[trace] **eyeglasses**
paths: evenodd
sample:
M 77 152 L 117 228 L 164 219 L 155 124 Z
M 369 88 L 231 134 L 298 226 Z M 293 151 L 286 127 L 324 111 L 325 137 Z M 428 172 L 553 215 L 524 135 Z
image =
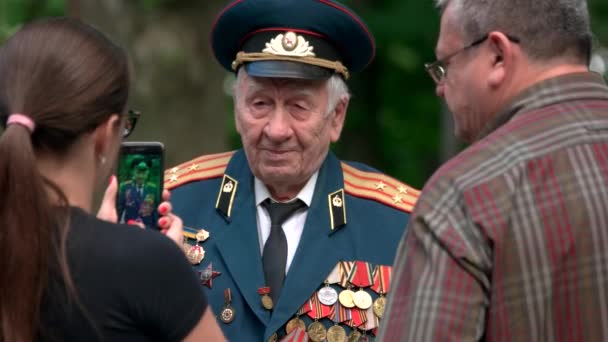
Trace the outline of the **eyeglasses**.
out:
M 438 84 L 442 82 L 447 75 L 447 66 L 450 59 L 463 52 L 469 49 L 479 45 L 488 39 L 489 34 L 485 34 L 485 35 L 466 46 L 456 51 L 441 59 L 431 63 L 425 63 L 424 66 L 426 70 L 434 81 Z M 505 35 L 509 40 L 515 43 L 519 43 L 521 41 L 517 38 L 509 35 Z
M 123 133 L 123 138 L 127 138 L 133 131 L 140 116 L 141 116 L 141 112 L 134 110 L 128 110 L 127 116 L 126 117 L 126 121 Z

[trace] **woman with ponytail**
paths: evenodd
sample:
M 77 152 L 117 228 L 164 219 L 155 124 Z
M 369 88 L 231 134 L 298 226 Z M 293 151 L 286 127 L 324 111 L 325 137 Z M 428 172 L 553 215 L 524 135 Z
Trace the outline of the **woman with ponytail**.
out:
M 130 84 L 129 63 L 124 51 L 95 29 L 74 19 L 56 18 L 27 24 L 0 48 L 0 122 L 4 127 L 0 142 L 0 342 L 73 341 L 224 340 L 202 293 L 199 282 L 179 247 L 163 234 L 103 221 L 91 215 L 94 191 L 110 177 L 122 138 L 132 126 L 126 108 Z M 182 230 L 181 220 L 170 213 L 170 204 L 164 201 L 166 215 L 161 221 L 164 234 L 178 240 Z M 112 176 L 104 204 L 108 213 L 116 190 L 116 181 Z

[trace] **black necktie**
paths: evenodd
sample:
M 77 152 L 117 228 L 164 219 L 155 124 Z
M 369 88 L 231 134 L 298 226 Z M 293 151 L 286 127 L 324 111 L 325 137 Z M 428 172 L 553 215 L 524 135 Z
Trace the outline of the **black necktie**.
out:
M 270 234 L 263 248 L 263 265 L 266 283 L 270 288 L 270 295 L 275 305 L 278 298 L 285 278 L 287 253 L 287 241 L 282 226 L 283 222 L 299 209 L 305 206 L 305 203 L 298 199 L 292 202 L 286 203 L 282 203 L 272 202 L 269 198 L 261 204 L 268 210 L 271 222 L 271 229 Z

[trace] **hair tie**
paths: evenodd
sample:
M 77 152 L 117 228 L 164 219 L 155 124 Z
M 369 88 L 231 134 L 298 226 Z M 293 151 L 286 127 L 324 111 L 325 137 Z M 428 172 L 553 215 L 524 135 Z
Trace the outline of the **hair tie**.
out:
M 14 113 L 14 114 L 9 115 L 6 125 L 8 126 L 14 124 L 20 125 L 26 128 L 27 128 L 31 135 L 33 133 L 36 125 L 35 124 L 33 120 L 29 117 L 23 114 Z

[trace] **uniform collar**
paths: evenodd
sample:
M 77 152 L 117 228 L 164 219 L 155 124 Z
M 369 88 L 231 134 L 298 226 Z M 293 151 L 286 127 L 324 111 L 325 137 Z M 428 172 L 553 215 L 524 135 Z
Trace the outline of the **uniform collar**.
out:
M 297 198 L 304 202 L 309 208 L 311 205 L 316 183 L 318 176 L 318 171 L 316 171 L 309 179 L 305 185 L 294 199 Z M 256 205 L 260 205 L 262 202 L 268 198 L 272 198 L 269 192 L 267 187 L 256 177 L 254 179 L 254 186 Z M 289 200 L 292 201 L 293 199 Z

